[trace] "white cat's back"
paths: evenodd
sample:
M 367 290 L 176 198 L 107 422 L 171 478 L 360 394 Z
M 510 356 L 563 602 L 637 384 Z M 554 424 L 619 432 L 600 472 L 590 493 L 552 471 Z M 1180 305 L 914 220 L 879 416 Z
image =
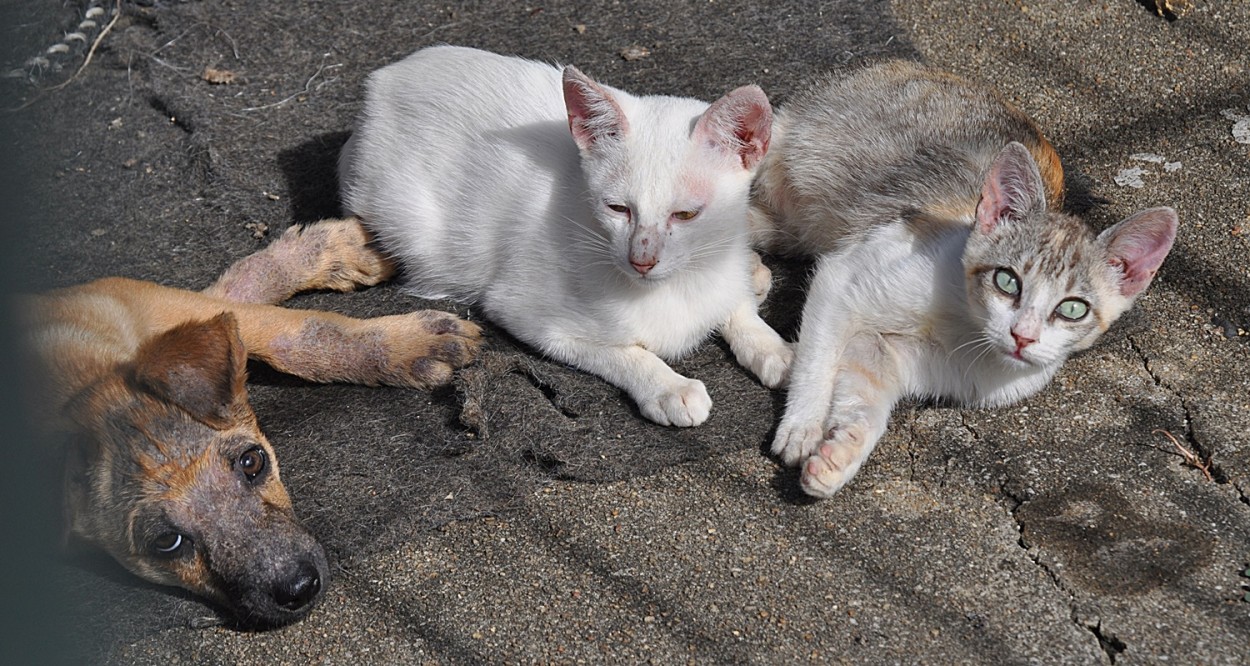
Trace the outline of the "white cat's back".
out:
M 428 296 L 449 296 L 465 300 L 475 299 L 493 281 L 508 245 L 533 236 L 533 225 L 544 217 L 540 207 L 551 205 L 559 183 L 579 180 L 577 152 L 568 135 L 560 83 L 560 70 L 550 65 L 458 47 L 426 48 L 369 76 L 363 115 L 339 162 L 340 182 L 345 211 L 362 218 L 387 249 L 404 261 L 412 288 Z

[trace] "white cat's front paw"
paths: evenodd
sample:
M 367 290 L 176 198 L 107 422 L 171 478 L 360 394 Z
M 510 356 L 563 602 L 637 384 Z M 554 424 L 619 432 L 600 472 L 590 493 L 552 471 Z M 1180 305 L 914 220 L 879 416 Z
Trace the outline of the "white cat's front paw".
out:
M 703 383 L 698 380 L 682 378 L 667 390 L 646 399 L 638 401 L 640 410 L 644 417 L 658 424 L 685 427 L 697 426 L 706 421 L 710 412 L 712 402 Z
M 843 431 L 836 434 L 834 438 L 821 444 L 814 453 L 803 462 L 800 484 L 806 494 L 819 498 L 827 498 L 833 495 L 855 476 L 867 457 L 861 436 Z
M 784 386 L 788 380 L 791 366 L 794 359 L 794 352 L 790 344 L 779 341 L 768 348 L 758 353 L 750 361 L 748 366 L 763 385 L 769 388 L 779 388 Z
M 794 466 L 812 454 L 823 440 L 824 431 L 821 422 L 799 423 L 788 423 L 784 420 L 778 427 L 771 450 L 773 454 L 779 456 L 784 464 L 788 466 Z
M 791 366 L 795 355 L 791 345 L 774 334 L 768 336 L 760 335 L 748 340 L 739 341 L 733 348 L 737 362 L 752 372 L 765 387 L 772 388 L 782 388 L 788 381 Z
M 752 253 L 752 267 L 751 282 L 756 304 L 761 305 L 765 302 L 772 286 L 772 272 L 762 261 L 761 256 L 757 253 Z

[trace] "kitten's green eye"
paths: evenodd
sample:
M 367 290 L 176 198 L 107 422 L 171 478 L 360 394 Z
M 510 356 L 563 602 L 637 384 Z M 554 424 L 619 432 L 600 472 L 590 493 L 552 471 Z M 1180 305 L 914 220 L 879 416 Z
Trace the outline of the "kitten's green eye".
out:
M 996 270 L 993 277 L 995 285 L 1001 292 L 1008 295 L 1015 296 L 1020 293 L 1020 282 L 1017 276 L 1011 271 L 1007 269 L 1001 268 Z
M 614 212 L 621 214 L 627 214 L 631 211 L 628 206 L 621 204 L 607 204 L 607 208 L 608 208 Z
M 700 211 L 696 210 L 691 211 L 677 211 L 672 214 L 672 217 L 680 221 L 688 221 L 696 217 Z
M 1077 321 L 1084 318 L 1089 311 L 1089 307 L 1087 303 L 1078 299 L 1066 299 L 1059 304 L 1055 311 L 1062 318 L 1072 321 Z

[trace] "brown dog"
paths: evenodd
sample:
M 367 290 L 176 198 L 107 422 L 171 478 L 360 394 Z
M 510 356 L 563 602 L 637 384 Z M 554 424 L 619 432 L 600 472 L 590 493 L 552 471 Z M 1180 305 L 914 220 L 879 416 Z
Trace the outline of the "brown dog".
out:
M 244 625 L 261 627 L 287 624 L 306 615 L 325 587 L 328 569 L 323 549 L 294 516 L 273 449 L 258 427 L 243 387 L 248 356 L 306 380 L 426 388 L 448 382 L 454 369 L 470 361 L 479 343 L 479 327 L 446 313 L 427 311 L 361 320 L 324 312 L 285 309 L 273 305 L 300 291 L 316 289 L 348 290 L 390 278 L 394 266 L 374 251 L 356 220 L 337 220 L 289 230 L 266 249 L 235 263 L 210 289 L 195 293 L 128 279 L 110 278 L 33 297 L 24 309 L 34 345 L 49 374 L 42 404 L 53 409 L 50 416 L 72 433 L 66 472 L 65 500 L 69 533 L 103 548 L 129 570 L 152 582 L 180 586 L 227 607 Z

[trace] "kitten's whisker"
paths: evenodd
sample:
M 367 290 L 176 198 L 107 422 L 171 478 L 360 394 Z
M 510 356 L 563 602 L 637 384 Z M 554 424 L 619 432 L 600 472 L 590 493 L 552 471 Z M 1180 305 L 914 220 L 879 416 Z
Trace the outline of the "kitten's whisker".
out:
M 946 357 L 946 362 L 948 365 L 955 354 L 966 347 L 983 343 L 989 340 L 987 336 L 983 333 L 981 333 L 966 342 L 951 350 Z
M 966 366 L 963 376 L 962 381 L 966 382 L 968 374 L 974 366 L 975 367 L 984 356 L 988 353 L 995 350 L 995 346 L 992 340 L 986 337 L 984 349 Z

